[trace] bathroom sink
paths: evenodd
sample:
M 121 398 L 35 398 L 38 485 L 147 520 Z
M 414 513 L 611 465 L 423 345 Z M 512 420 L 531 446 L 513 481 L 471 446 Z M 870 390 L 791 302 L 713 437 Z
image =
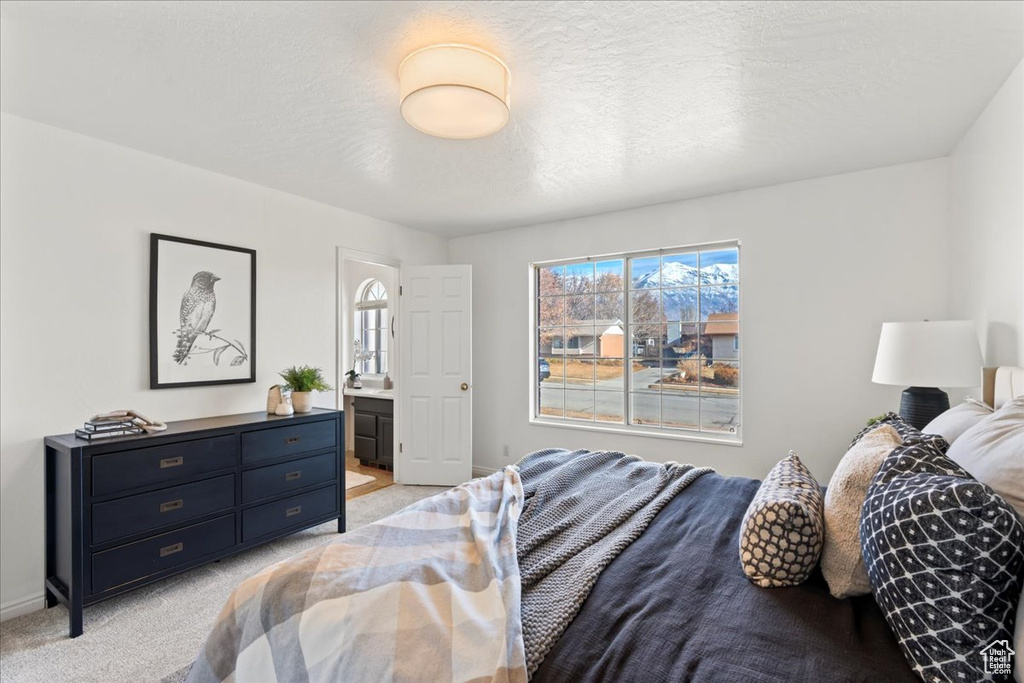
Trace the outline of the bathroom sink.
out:
M 378 396 L 388 398 L 393 398 L 393 390 L 390 389 L 386 390 L 381 388 L 364 388 L 358 389 L 350 388 L 345 391 L 351 395 Z

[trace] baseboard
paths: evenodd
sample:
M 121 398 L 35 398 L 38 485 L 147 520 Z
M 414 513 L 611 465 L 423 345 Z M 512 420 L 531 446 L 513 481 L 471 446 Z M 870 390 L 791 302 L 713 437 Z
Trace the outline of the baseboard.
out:
M 28 597 L 3 603 L 0 607 L 0 622 L 4 621 L 36 611 L 41 610 L 45 608 L 45 597 L 44 593 L 40 593 Z
M 495 468 L 473 466 L 472 471 L 474 477 L 486 477 L 498 470 Z

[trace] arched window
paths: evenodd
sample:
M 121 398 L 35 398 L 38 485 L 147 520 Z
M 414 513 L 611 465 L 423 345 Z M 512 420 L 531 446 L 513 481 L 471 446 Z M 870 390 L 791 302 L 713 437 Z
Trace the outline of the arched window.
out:
M 356 361 L 357 371 L 361 374 L 383 374 L 387 373 L 388 325 L 389 321 L 387 295 L 386 289 L 379 280 L 373 279 L 364 284 L 356 299 L 356 333 L 361 345 L 361 352 Z

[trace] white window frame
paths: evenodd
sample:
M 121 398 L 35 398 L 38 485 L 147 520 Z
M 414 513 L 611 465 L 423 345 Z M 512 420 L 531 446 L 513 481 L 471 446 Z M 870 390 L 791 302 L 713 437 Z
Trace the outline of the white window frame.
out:
M 739 239 L 730 240 L 624 252 L 616 252 L 585 257 L 554 259 L 529 263 L 527 270 L 529 301 L 529 337 L 528 350 L 530 367 L 529 404 L 529 425 L 552 427 L 717 444 L 742 447 L 745 432 L 744 399 L 745 356 L 742 351 L 743 299 L 744 278 L 742 271 L 742 244 Z M 739 280 L 738 332 L 736 342 L 740 365 L 738 409 L 740 428 L 736 435 L 679 428 L 630 424 L 630 363 L 629 294 L 629 259 L 667 255 L 683 252 L 709 251 L 736 247 L 738 253 L 737 262 L 740 273 Z M 624 344 L 623 406 L 624 424 L 596 422 L 544 416 L 538 414 L 539 386 L 539 351 L 537 342 L 539 333 L 538 308 L 538 286 L 537 269 L 547 266 L 622 259 L 624 268 L 623 311 L 626 324 Z
M 383 360 L 382 372 L 359 372 L 363 377 L 382 377 L 388 374 L 391 357 L 388 326 L 391 319 L 389 305 L 390 294 L 384 284 L 378 279 L 374 278 L 364 283 L 358 290 L 355 305 L 355 318 L 354 325 L 357 339 L 362 339 L 366 330 L 362 325 L 362 314 L 367 311 L 381 311 L 385 313 L 378 313 L 379 326 L 370 328 L 378 332 L 378 345 L 385 346 L 382 358 L 380 350 L 371 360 L 374 366 L 379 366 Z M 379 285 L 385 296 L 383 300 L 369 300 L 365 298 L 374 285 Z

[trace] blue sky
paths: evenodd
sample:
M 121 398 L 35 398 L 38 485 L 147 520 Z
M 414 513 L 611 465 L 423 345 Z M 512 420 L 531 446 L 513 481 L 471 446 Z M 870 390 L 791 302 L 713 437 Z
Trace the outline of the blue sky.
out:
M 734 248 L 712 251 L 704 251 L 700 252 L 701 267 L 718 264 L 734 264 L 738 263 L 738 249 Z

